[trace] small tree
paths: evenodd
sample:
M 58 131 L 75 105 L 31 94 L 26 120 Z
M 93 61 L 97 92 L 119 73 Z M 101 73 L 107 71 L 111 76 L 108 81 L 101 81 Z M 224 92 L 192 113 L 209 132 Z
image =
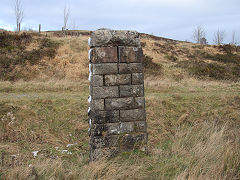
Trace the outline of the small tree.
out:
M 22 1 L 20 0 L 14 0 L 14 7 L 15 17 L 16 19 L 17 31 L 20 31 L 20 28 L 24 15 L 22 4 Z
M 225 31 L 218 29 L 214 34 L 214 39 L 213 40 L 215 44 L 219 45 L 223 44 L 223 41 L 225 37 Z
M 64 8 L 64 19 L 63 30 L 66 30 L 67 28 L 67 24 L 69 19 L 70 13 L 70 8 L 66 6 Z
M 204 42 L 200 40 L 205 39 L 206 39 L 206 35 L 205 31 L 203 27 L 199 25 L 199 26 L 196 27 L 193 32 L 193 38 L 196 43 L 201 43 Z

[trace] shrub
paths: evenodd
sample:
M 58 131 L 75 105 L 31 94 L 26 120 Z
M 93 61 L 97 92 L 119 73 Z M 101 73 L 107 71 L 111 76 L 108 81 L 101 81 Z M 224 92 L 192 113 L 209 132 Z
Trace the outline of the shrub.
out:
M 162 73 L 163 66 L 160 64 L 154 63 L 153 60 L 152 62 L 153 58 L 147 55 L 144 55 L 143 61 L 144 71 L 146 74 L 151 75 L 161 75 Z
M 192 75 L 198 78 L 203 79 L 207 78 L 217 80 L 229 80 L 236 81 L 240 80 L 240 68 L 238 65 L 234 64 L 227 65 L 215 63 L 207 63 L 203 61 L 181 61 L 183 62 L 179 62 L 177 66 L 185 69 Z
M 166 55 L 165 57 L 169 60 L 175 62 L 179 59 L 175 56 L 173 55 Z
M 35 48 L 31 50 L 26 50 L 27 45 L 28 45 L 34 41 L 33 34 L 28 33 L 18 34 L 12 34 L 4 32 L 0 34 L 0 55 L 1 53 L 0 60 L 0 80 L 8 80 L 13 81 L 22 78 L 24 78 L 22 74 L 18 72 L 17 74 L 13 72 L 16 66 L 23 66 L 29 63 L 32 65 L 39 63 L 40 60 L 44 57 L 54 58 L 56 54 L 56 51 L 59 45 L 58 43 L 54 42 L 49 39 L 45 38 L 40 38 L 42 39 L 35 41 L 40 45 Z
M 236 51 L 236 46 L 229 44 L 226 44 L 218 46 L 219 49 L 228 54 L 231 54 Z
M 240 56 L 236 54 L 226 53 L 228 54 L 214 54 L 216 55 L 205 54 L 205 58 L 210 59 L 214 61 L 225 63 L 229 63 L 240 64 Z

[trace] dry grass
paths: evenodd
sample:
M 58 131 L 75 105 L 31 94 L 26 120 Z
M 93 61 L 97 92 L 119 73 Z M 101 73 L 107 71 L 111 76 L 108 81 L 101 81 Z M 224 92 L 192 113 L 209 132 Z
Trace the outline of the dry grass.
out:
M 73 80 L 78 81 L 83 79 L 83 78 L 87 79 L 88 75 L 88 66 L 89 62 L 88 57 L 88 45 L 87 47 L 88 36 L 81 36 L 79 37 L 57 38 L 58 42 L 60 40 L 63 45 L 59 48 L 57 55 L 49 65 L 58 71 L 62 73 L 63 73 L 63 78 L 67 80 Z
M 53 37 L 52 40 L 53 40 L 60 43 L 62 45 L 57 49 L 57 54 L 50 62 L 49 59 L 42 59 L 42 64 L 44 64 L 44 66 L 40 65 L 28 66 L 26 68 L 27 72 L 38 72 L 37 74 L 36 80 L 44 81 L 48 81 L 53 79 L 57 80 L 62 79 L 60 80 L 65 80 L 78 81 L 83 79 L 87 79 L 88 73 L 88 48 L 87 43 L 88 37 L 86 36 L 82 36 L 78 37 L 58 37 L 60 38 Z
M 180 82 L 169 79 L 162 79 L 158 81 L 146 80 L 145 84 L 146 88 L 147 115 L 148 125 L 150 155 L 145 155 L 140 152 L 124 153 L 109 161 L 103 161 L 88 164 L 87 108 L 88 82 L 69 82 L 63 81 L 53 82 L 18 82 L 14 84 L 1 81 L 0 112 L 0 118 L 6 117 L 8 118 L 0 123 L 1 130 L 1 157 L 4 152 L 4 166 L 0 166 L 0 175 L 9 179 L 31 179 L 37 176 L 41 179 L 159 179 L 193 179 L 239 179 L 239 154 L 239 127 L 240 121 L 239 117 L 240 100 L 239 93 L 240 83 L 229 83 L 210 81 L 199 81 L 195 79 L 185 79 Z M 39 151 L 37 157 L 33 157 L 32 151 Z M 13 167 L 11 155 L 16 155 Z M 67 154 L 61 151 L 67 150 L 73 154 Z M 74 144 L 68 148 L 68 144 Z
M 0 179 L 87 179 L 117 180 L 134 179 L 177 179 L 182 180 L 209 179 L 240 179 L 240 149 L 239 145 L 240 137 L 239 129 L 240 125 L 240 82 L 207 80 L 205 79 L 199 80 L 193 77 L 184 69 L 177 67 L 175 62 L 167 58 L 160 46 L 167 43 L 163 40 L 154 40 L 146 37 L 141 41 L 146 42 L 144 53 L 152 57 L 154 63 L 161 64 L 161 73 L 156 71 L 145 75 L 145 88 L 149 142 L 149 155 L 136 151 L 129 153 L 123 153 L 112 159 L 92 163 L 88 163 L 88 142 L 87 99 L 89 92 L 87 78 L 88 73 L 87 46 L 87 36 L 76 37 L 51 37 L 52 40 L 60 43 L 56 57 L 50 61 L 43 59 L 45 66 L 38 65 L 26 67 L 25 71 L 37 71 L 38 75 L 33 81 L 0 82 Z M 179 62 L 183 58 L 187 58 L 187 52 L 194 53 L 196 49 L 210 52 L 210 49 L 215 51 L 214 47 L 205 46 L 200 48 L 190 43 L 177 43 L 171 42 L 165 47 L 174 46 L 176 54 L 167 54 L 176 56 Z M 33 151 L 38 151 L 37 156 L 33 156 Z

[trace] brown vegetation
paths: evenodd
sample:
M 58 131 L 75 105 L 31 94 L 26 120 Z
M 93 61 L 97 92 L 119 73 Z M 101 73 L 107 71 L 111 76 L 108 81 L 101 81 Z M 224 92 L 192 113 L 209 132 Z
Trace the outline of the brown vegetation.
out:
M 122 179 L 240 179 L 240 152 L 239 141 L 240 115 L 239 52 L 235 46 L 217 46 L 201 45 L 167 40 L 146 35 L 142 36 L 142 41 L 144 53 L 146 107 L 149 137 L 149 155 L 136 151 L 129 153 L 123 153 L 110 160 L 104 160 L 100 162 L 88 163 L 88 141 L 87 98 L 89 93 L 87 80 L 88 72 L 87 36 L 72 37 L 68 36 L 54 36 L 52 32 L 43 35 L 31 34 L 13 34 L 7 36 L 0 33 L 0 37 L 4 39 L 4 44 L 0 43 L 0 50 L 5 58 L 1 58 L 0 75 L 1 79 L 10 81 L 0 81 L 0 179 Z M 25 55 L 37 52 L 36 57 Z M 19 57 L 23 58 L 21 62 L 17 61 Z M 52 57 L 48 52 L 54 52 Z M 8 66 L 2 66 L 5 62 Z M 20 77 L 16 72 L 21 73 Z M 4 76 L 1 72 L 6 72 Z

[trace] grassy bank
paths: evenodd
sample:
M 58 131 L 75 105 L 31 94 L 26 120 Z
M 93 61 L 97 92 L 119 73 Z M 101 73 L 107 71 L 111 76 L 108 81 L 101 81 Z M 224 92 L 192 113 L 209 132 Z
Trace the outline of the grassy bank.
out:
M 88 34 L 75 37 L 47 32 L 44 34 L 22 34 L 9 33 L 0 35 L 0 39 L 5 41 L 0 46 L 0 50 L 3 55 L 0 60 L 0 180 L 4 179 L 71 179 L 102 179 L 107 180 L 118 179 L 122 180 L 129 179 L 180 179 L 207 179 L 227 179 L 240 179 L 240 110 L 240 93 L 239 73 L 240 55 L 239 47 L 226 45 L 220 46 L 200 45 L 182 42 L 146 35 L 141 35 L 144 54 L 145 90 L 149 141 L 149 154 L 144 154 L 140 152 L 124 153 L 110 160 L 104 160 L 100 162 L 88 163 L 88 156 L 89 151 L 88 142 L 88 121 L 87 112 L 88 106 L 87 99 L 89 94 L 88 73 L 88 48 L 87 44 Z
M 193 79 L 180 82 L 152 81 L 146 81 L 146 101 L 149 138 L 149 155 L 139 152 L 125 153 L 111 160 L 88 164 L 88 131 L 87 112 L 88 82 L 74 83 L 62 81 L 55 82 L 18 82 L 14 84 L 6 82 L 1 82 L 0 107 L 0 125 L 1 129 L 0 136 L 1 157 L 0 175 L 1 179 L 31 179 L 35 178 L 42 179 L 235 179 L 239 178 L 240 158 L 239 141 L 240 109 L 240 83 L 226 83 L 197 81 Z M 34 151 L 39 151 L 34 158 Z

